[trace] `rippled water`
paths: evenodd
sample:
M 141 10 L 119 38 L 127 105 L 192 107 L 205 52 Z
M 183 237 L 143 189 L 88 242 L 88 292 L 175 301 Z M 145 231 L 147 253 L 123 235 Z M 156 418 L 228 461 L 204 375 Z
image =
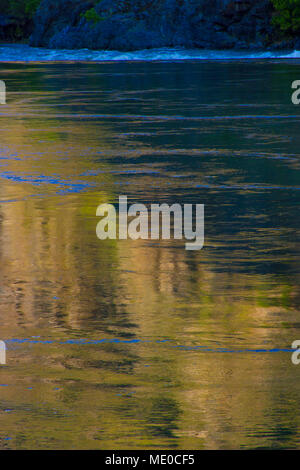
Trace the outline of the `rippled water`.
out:
M 34 47 L 22 44 L 18 45 L 14 44 L 8 45 L 6 44 L 0 45 L 0 62 L 31 62 L 82 61 L 86 62 L 121 61 L 169 61 L 206 60 L 268 59 L 274 59 L 278 58 L 283 59 L 300 59 L 300 51 L 296 50 L 292 51 L 262 51 L 258 50 L 254 51 L 240 50 L 241 51 L 231 50 L 208 50 L 177 48 L 172 48 L 150 49 L 128 52 L 113 51 L 107 50 L 91 50 L 87 49 L 71 50 L 67 50 L 63 49 L 59 50 Z
M 260 61 L 221 62 L 58 64 L 0 64 L 0 79 L 7 81 L 7 106 L 0 106 L 0 339 L 7 340 L 7 365 L 0 368 L 0 447 L 24 449 L 127 449 L 298 448 L 300 439 L 299 382 L 300 367 L 291 363 L 291 342 L 300 338 L 299 323 L 299 181 L 300 109 L 290 103 L 291 82 L 300 78 L 299 64 Z M 96 236 L 96 207 L 103 202 L 117 203 L 120 194 L 127 194 L 130 202 L 155 203 L 204 203 L 206 207 L 206 237 L 204 250 L 188 253 L 181 241 L 99 241 Z

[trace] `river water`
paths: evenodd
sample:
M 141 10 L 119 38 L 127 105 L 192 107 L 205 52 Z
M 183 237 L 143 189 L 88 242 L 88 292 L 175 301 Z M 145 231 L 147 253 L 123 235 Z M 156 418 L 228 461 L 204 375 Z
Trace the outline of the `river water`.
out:
M 196 60 L 132 61 L 96 62 L 53 62 L 47 57 L 26 57 L 26 47 L 12 46 L 0 50 L 0 79 L 7 83 L 7 105 L 0 105 L 0 339 L 7 342 L 7 364 L 0 367 L 0 449 L 215 449 L 300 448 L 300 367 L 291 363 L 291 343 L 300 338 L 299 305 L 299 268 L 300 109 L 291 103 L 291 82 L 300 78 L 300 63 L 295 59 L 244 59 Z M 117 204 L 119 195 L 127 195 L 130 203 L 205 203 L 205 245 L 203 251 L 185 251 L 183 242 L 135 240 L 100 241 L 96 236 L 96 207 L 101 203 Z

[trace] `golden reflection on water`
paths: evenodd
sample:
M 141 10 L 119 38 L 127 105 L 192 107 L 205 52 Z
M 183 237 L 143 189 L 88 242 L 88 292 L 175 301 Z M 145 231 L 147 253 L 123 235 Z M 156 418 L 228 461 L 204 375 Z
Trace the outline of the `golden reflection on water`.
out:
M 162 131 L 161 124 L 142 122 L 141 118 L 122 122 L 99 117 L 78 119 L 76 105 L 80 102 L 86 114 L 124 111 L 107 82 L 109 100 L 102 97 L 99 102 L 74 90 L 60 110 L 57 95 L 42 91 L 50 87 L 45 75 L 59 72 L 53 67 L 30 72 L 35 93 L 27 100 L 16 95 L 1 118 L 0 217 L 0 317 L 1 339 L 8 340 L 8 364 L 0 369 L 0 448 L 99 449 L 170 448 L 188 449 L 214 448 L 297 447 L 299 442 L 299 371 L 291 362 L 289 352 L 254 352 L 255 349 L 290 348 L 291 342 L 297 338 L 299 302 L 298 284 L 299 278 L 292 254 L 297 245 L 285 226 L 276 231 L 268 219 L 269 206 L 263 209 L 250 205 L 263 196 L 268 201 L 268 192 L 244 188 L 239 198 L 240 189 L 233 189 L 239 202 L 249 196 L 250 215 L 246 212 L 232 222 L 241 224 L 240 230 L 233 234 L 230 222 L 226 226 L 226 206 L 237 210 L 235 198 L 214 185 L 197 195 L 190 181 L 207 182 L 208 177 L 227 177 L 226 185 L 241 183 L 256 183 L 251 161 L 241 168 L 228 157 L 235 146 L 227 137 L 210 151 L 216 156 L 211 160 L 206 147 L 202 149 L 203 167 L 191 168 L 186 161 L 195 157 L 196 147 L 201 154 L 201 143 L 188 140 L 193 131 L 188 123 L 179 129 L 187 135 L 183 148 L 170 148 L 168 135 L 173 135 L 174 128 L 166 127 L 161 141 L 150 146 L 146 132 Z M 215 218 L 225 218 L 223 230 L 207 230 L 205 249 L 191 254 L 181 242 L 117 241 L 100 242 L 96 237 L 96 207 L 103 202 L 116 202 L 121 192 L 140 202 L 160 202 L 192 195 L 193 200 L 210 204 L 221 212 Z M 85 70 L 92 87 L 95 67 Z M 280 262 L 288 264 L 290 272 L 273 267 Z M 253 232 L 246 225 L 250 218 L 258 224 Z M 285 164 L 295 173 L 297 165 L 291 160 Z M 165 178 L 170 172 L 187 178 Z M 14 67 L 9 72 L 23 83 Z M 202 133 L 215 132 L 207 123 Z M 285 184 L 295 184 L 289 172 Z M 289 209 L 293 215 L 294 202 L 292 198 Z M 281 251 L 283 238 L 286 242 L 286 251 Z M 117 342 L 91 343 L 103 339 Z M 261 218 L 267 223 L 264 227 L 259 226 Z M 136 85 L 138 91 L 148 81 Z

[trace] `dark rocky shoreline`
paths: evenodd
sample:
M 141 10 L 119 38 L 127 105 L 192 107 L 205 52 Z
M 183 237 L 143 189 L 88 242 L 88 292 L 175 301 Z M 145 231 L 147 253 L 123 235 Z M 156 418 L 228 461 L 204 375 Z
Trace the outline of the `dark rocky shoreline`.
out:
M 273 8 L 270 0 L 103 0 L 98 3 L 81 0 L 42 0 L 33 20 L 32 25 L 28 27 L 29 45 L 57 49 L 102 49 L 128 51 L 151 48 L 176 47 L 211 49 L 291 49 L 297 47 L 300 41 L 297 37 L 283 38 L 271 23 Z M 0 38 L 5 38 L 14 24 L 14 20 L 0 15 Z M 86 13 L 92 11 L 93 15 L 88 17 Z

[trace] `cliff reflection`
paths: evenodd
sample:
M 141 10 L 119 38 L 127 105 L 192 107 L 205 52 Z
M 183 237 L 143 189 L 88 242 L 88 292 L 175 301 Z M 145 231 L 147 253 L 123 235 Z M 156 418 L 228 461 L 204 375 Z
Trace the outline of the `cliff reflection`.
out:
M 294 136 L 288 145 L 272 120 L 265 121 L 220 119 L 241 113 L 231 80 L 226 81 L 229 65 L 201 64 L 187 64 L 183 66 L 160 64 L 141 64 L 138 75 L 127 65 L 98 64 L 91 66 L 36 66 L 25 70 L 15 65 L 3 70 L 19 88 L 1 115 L 0 190 L 0 336 L 8 345 L 8 366 L 0 369 L 0 448 L 83 448 L 125 449 L 146 448 L 299 448 L 299 369 L 291 364 L 288 348 L 298 335 L 299 278 L 297 229 L 298 199 L 298 125 L 280 124 L 281 133 Z M 208 204 L 205 248 L 198 252 L 187 252 L 179 241 L 99 241 L 96 236 L 96 209 L 100 203 L 116 203 L 120 194 L 127 194 L 131 201 L 146 203 L 198 202 Z M 258 81 L 266 78 L 259 65 L 231 64 L 231 78 L 249 80 L 254 72 Z M 273 102 L 263 87 L 256 88 L 253 113 L 266 114 Z M 217 90 L 218 102 L 206 103 L 204 90 L 213 89 L 217 67 L 224 81 Z M 281 83 L 282 68 L 275 66 L 267 70 L 276 83 Z

